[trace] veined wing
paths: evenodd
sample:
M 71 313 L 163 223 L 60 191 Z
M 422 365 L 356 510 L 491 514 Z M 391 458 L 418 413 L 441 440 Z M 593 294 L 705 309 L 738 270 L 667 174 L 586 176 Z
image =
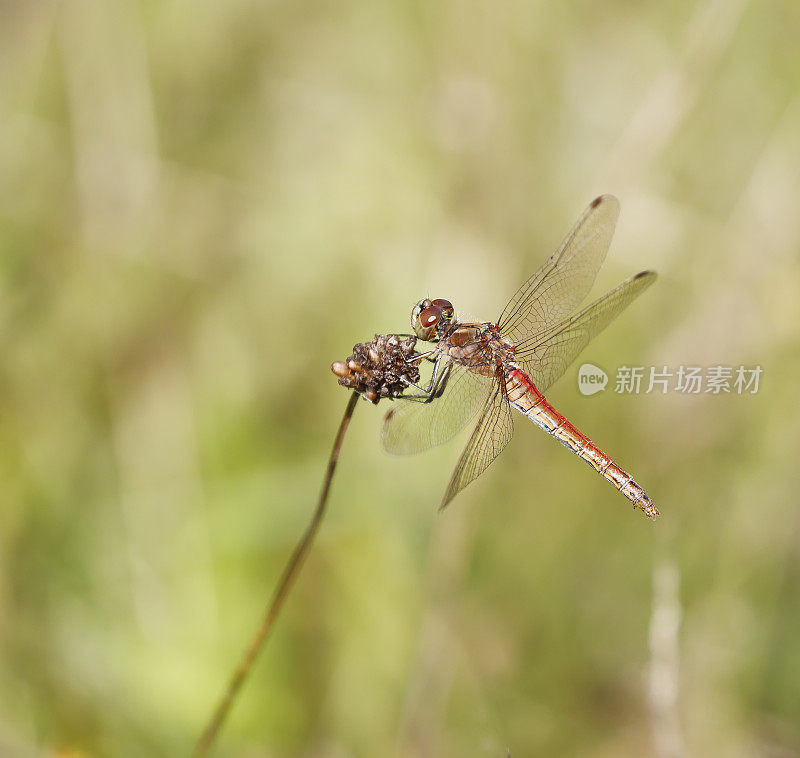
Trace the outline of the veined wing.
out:
M 513 423 L 510 405 L 505 396 L 505 386 L 501 380 L 495 379 L 491 386 L 491 392 L 478 421 L 452 475 L 441 504 L 440 509 L 444 508 L 455 496 L 460 491 L 481 474 L 505 447 L 511 438 L 513 431 Z
M 609 247 L 619 213 L 619 202 L 612 195 L 603 195 L 593 201 L 556 251 L 531 278 L 524 283 L 506 306 L 498 322 L 501 332 L 515 344 L 558 323 L 571 314 L 585 298 L 592 286 Z
M 387 414 L 382 431 L 382 444 L 388 452 L 398 455 L 419 453 L 450 440 L 474 417 L 485 402 L 492 388 L 490 380 L 467 369 L 462 365 L 451 362 L 444 367 L 446 384 L 443 395 L 428 402 L 415 402 L 409 399 L 399 398 Z
M 539 390 L 543 392 L 562 375 L 577 356 L 596 335 L 601 331 L 656 279 L 656 272 L 644 271 L 626 280 L 614 289 L 573 316 L 541 333 L 531 337 L 515 346 L 515 359 L 529 376 Z

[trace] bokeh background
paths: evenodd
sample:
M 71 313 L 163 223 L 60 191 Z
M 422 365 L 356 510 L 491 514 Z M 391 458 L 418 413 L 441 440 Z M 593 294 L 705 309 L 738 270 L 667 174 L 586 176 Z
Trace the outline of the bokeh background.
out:
M 515 439 L 497 462 L 442 515 L 435 513 L 459 443 L 413 459 L 390 458 L 377 444 L 384 407 L 359 404 L 348 436 L 322 531 L 293 595 L 222 734 L 216 755 L 329 758 L 399 756 L 704 756 L 789 758 L 800 754 L 800 556 L 798 375 L 800 368 L 800 5 L 794 0 L 679 0 L 675 2 L 326 2 L 5 1 L 0 6 L 0 748 L 2 756 L 174 756 L 187 754 L 259 619 L 285 560 L 310 517 L 346 394 L 328 368 L 375 332 L 405 331 L 411 304 L 424 295 L 447 297 L 474 317 L 494 318 L 521 281 L 545 259 L 594 195 L 612 191 L 623 203 L 619 227 L 596 293 L 647 267 L 661 279 L 595 342 L 550 393 L 552 402 L 642 482 L 664 515 L 652 525 L 591 470 L 531 425 L 518 422 Z M 619 365 L 762 365 L 757 395 L 578 394 L 575 371 L 584 360 L 614 372 Z

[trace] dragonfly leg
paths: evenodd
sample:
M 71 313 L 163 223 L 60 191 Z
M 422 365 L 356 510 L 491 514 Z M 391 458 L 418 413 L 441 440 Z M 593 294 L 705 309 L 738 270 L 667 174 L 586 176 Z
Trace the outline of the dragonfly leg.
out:
M 407 358 L 405 362 L 412 363 L 421 360 L 424 358 L 432 362 L 435 360 L 431 357 L 439 351 L 435 348 L 422 353 L 414 352 L 411 357 Z M 410 338 L 417 339 L 416 335 L 404 333 L 398 333 L 392 336 L 406 339 Z
M 404 395 L 399 398 L 418 402 L 429 403 L 443 394 L 449 380 L 451 370 L 449 363 L 444 369 L 440 370 L 439 368 L 442 356 L 441 352 L 436 359 L 432 375 L 428 387 L 422 387 L 404 378 L 401 379 L 408 385 L 418 390 L 423 394 L 417 395 Z
M 432 361 L 437 360 L 432 357 L 434 353 L 437 353 L 438 351 L 434 349 L 423 353 L 417 353 L 410 357 L 406 359 L 406 363 L 413 363 L 420 360 L 425 359 Z

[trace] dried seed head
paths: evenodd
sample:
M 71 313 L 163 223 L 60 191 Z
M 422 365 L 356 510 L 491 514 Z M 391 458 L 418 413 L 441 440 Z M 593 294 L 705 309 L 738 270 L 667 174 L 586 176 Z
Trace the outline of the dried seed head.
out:
M 407 387 L 409 382 L 417 383 L 421 377 L 416 363 L 408 362 L 414 353 L 416 338 L 412 336 L 402 339 L 397 335 L 376 335 L 372 343 L 360 343 L 354 346 L 352 355 L 345 361 L 336 361 L 331 366 L 331 370 L 339 379 L 340 385 L 357 390 L 372 403 L 376 403 L 382 398 L 399 397 Z

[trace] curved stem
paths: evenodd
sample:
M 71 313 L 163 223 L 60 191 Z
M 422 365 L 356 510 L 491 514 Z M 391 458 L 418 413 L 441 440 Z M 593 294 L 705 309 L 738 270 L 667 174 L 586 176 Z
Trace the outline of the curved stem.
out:
M 284 569 L 277 587 L 268 605 L 262 622 L 231 678 L 227 687 L 194 748 L 192 755 L 198 758 L 207 755 L 224 721 L 250 670 L 274 624 L 306 557 L 325 512 L 328 494 L 346 431 L 359 397 L 354 390 L 347 405 L 334 442 L 318 503 L 309 524 L 293 552 Z

